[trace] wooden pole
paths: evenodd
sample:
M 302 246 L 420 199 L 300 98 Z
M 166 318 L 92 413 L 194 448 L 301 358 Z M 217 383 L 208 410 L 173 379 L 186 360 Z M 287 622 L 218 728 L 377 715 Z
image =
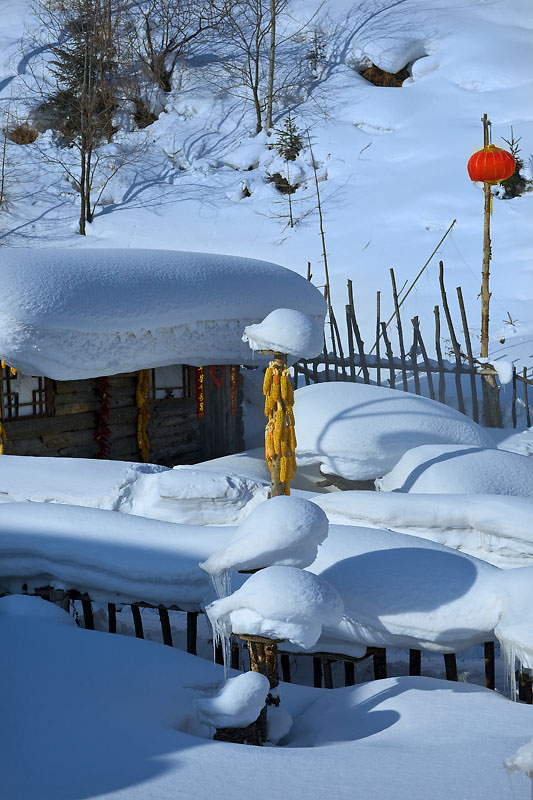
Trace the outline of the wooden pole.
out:
M 489 337 L 489 309 L 491 294 L 489 287 L 491 250 L 490 225 L 491 189 L 490 183 L 484 182 L 484 223 L 483 246 L 482 276 L 481 295 L 481 358 L 488 358 L 489 351 L 488 347 Z

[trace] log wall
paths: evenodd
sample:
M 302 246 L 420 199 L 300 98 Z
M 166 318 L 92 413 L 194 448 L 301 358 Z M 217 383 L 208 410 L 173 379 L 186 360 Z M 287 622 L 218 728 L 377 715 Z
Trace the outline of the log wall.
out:
M 150 462 L 169 466 L 191 463 L 240 451 L 244 448 L 242 418 L 242 394 L 240 375 L 236 414 L 232 414 L 230 386 L 230 366 L 225 368 L 221 385 L 217 387 L 209 375 L 209 368 L 205 368 L 206 378 L 206 409 L 204 419 L 198 420 L 195 398 L 168 398 L 149 401 L 148 437 L 150 441 Z M 48 416 L 19 418 L 4 423 L 7 438 L 4 447 L 5 454 L 16 455 L 97 458 L 98 444 L 95 439 L 96 416 L 100 408 L 96 379 L 71 381 L 47 381 Z M 110 433 L 108 443 L 110 460 L 142 461 L 137 444 L 137 428 L 138 410 L 136 406 L 137 373 L 126 373 L 107 377 L 109 384 L 109 416 L 107 423 Z

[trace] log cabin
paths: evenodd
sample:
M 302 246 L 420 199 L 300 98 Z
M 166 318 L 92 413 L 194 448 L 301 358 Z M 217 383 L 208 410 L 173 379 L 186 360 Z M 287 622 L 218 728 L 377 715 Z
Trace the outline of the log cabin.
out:
M 262 359 L 241 340 L 244 326 L 259 321 L 279 305 L 299 310 L 323 321 L 324 301 L 317 289 L 296 273 L 268 262 L 210 254 L 152 250 L 56 249 L 3 249 L 0 265 L 4 302 L 0 315 L 2 449 L 4 454 L 112 459 L 149 462 L 170 466 L 201 461 L 244 450 L 242 369 L 262 367 Z

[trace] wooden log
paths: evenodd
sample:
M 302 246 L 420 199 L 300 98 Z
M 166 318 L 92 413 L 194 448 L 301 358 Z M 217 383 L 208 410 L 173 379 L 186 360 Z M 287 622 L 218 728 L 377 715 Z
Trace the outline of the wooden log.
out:
M 393 268 L 390 268 L 390 272 L 394 305 L 396 320 L 400 353 L 401 366 L 403 386 L 404 391 L 408 390 L 405 354 L 405 350 L 403 338 L 403 334 L 399 304 L 395 276 Z
M 332 659 L 324 659 L 322 663 L 322 667 L 324 678 L 324 687 L 327 689 L 334 689 L 333 683 L 332 666 Z
M 440 313 L 438 305 L 434 306 L 435 330 L 435 346 L 439 370 L 439 377 L 438 398 L 439 402 L 445 404 L 445 372 L 440 341 Z
M 348 661 L 344 661 L 344 666 L 345 686 L 351 686 L 355 685 L 355 666 L 353 662 Z
M 421 651 L 416 649 L 409 649 L 409 676 L 421 676 Z
M 144 637 L 143 627 L 141 613 L 139 605 L 134 603 L 131 606 L 132 615 L 134 624 L 135 632 L 135 636 L 138 638 L 143 639 Z
M 93 613 L 92 604 L 91 600 L 87 597 L 83 597 L 81 600 L 84 621 L 84 625 L 85 629 L 90 630 L 94 630 L 94 618 Z
M 95 445 L 63 448 L 57 452 L 60 457 L 76 458 L 95 458 L 96 454 L 96 442 Z M 45 455 L 49 455 L 49 451 L 47 451 Z
M 352 325 L 351 308 L 349 304 L 346 304 L 345 308 L 346 316 L 346 323 L 349 360 L 350 380 L 354 383 L 356 379 L 355 364 L 355 356 Z
M 93 428 L 86 430 L 72 430 L 59 433 L 48 433 L 43 430 L 42 439 L 47 449 L 57 450 L 60 451 L 66 448 L 77 447 L 86 447 L 95 444 Z
M 532 705 L 533 703 L 533 682 L 530 670 L 516 670 L 516 678 L 518 686 L 518 699 L 522 702 Z
M 114 603 L 108 603 L 108 629 L 109 633 L 117 633 L 116 605 Z
M 432 376 L 432 370 L 427 353 L 427 351 L 420 331 L 419 320 L 418 316 L 415 316 L 412 321 L 415 330 L 415 334 L 422 356 L 427 376 L 429 394 L 431 399 L 435 399 L 435 394 Z
M 472 416 L 475 422 L 479 422 L 479 417 L 476 378 L 476 371 L 472 348 L 470 335 L 466 312 L 461 287 L 456 287 L 457 296 L 460 309 L 465 346 L 470 370 L 470 381 L 472 401 Z
M 337 347 L 341 365 L 341 369 L 342 379 L 346 381 L 346 374 L 344 366 L 344 354 L 341 337 L 335 315 L 332 308 L 330 308 L 330 318 L 334 329 L 335 337 L 337 341 Z
M 286 653 L 282 653 L 280 656 L 280 662 L 282 677 L 283 682 L 291 683 L 291 679 L 290 656 Z
M 528 427 L 531 427 L 531 418 L 529 405 L 528 398 L 528 388 L 527 367 L 523 366 L 523 374 L 522 376 L 524 392 L 524 400 L 526 412 L 526 423 Z
M 484 642 L 484 654 L 485 676 L 485 684 L 486 688 L 494 690 L 495 688 L 495 647 L 493 641 Z
M 388 360 L 389 367 L 389 382 L 390 388 L 395 388 L 395 376 L 394 361 L 392 349 L 390 341 L 387 334 L 386 323 L 382 321 L 381 325 L 382 331 L 382 337 L 384 341 L 385 346 Z
M 65 381 L 56 381 L 55 386 L 56 402 L 61 402 L 60 396 L 63 394 L 72 394 L 76 392 L 85 393 L 96 392 L 96 383 L 95 379 L 79 379 L 81 380 Z
M 458 675 L 457 668 L 456 657 L 455 653 L 444 654 L 444 661 L 445 665 L 446 679 L 450 681 L 458 681 Z
M 415 392 L 418 396 L 421 394 L 419 372 L 417 355 L 418 345 L 416 332 L 416 328 L 413 320 L 412 319 L 413 327 L 413 341 L 410 350 L 411 368 L 412 368 L 415 388 Z
M 172 635 L 170 622 L 168 609 L 163 606 L 159 606 L 158 610 L 162 634 L 162 638 L 163 644 L 172 647 L 173 645 Z
M 187 612 L 186 620 L 187 646 L 187 652 L 194 655 L 197 655 L 197 628 L 198 612 Z
M 315 688 L 321 688 L 322 684 L 322 664 L 321 659 L 317 657 L 313 657 L 313 684 Z
M 379 364 L 380 360 L 380 344 L 381 332 L 380 327 L 381 323 L 380 314 L 380 291 L 377 291 L 376 304 L 376 338 L 375 343 L 376 363 Z M 381 384 L 381 371 L 378 365 L 376 372 L 376 382 L 379 387 Z
M 513 365 L 512 382 L 512 423 L 514 429 L 517 425 L 517 412 L 516 408 L 517 398 L 517 376 L 516 369 Z
M 461 353 L 459 344 L 456 336 L 454 327 L 448 303 L 444 280 L 444 266 L 443 261 L 439 261 L 439 280 L 442 302 L 449 331 L 456 364 L 455 379 L 458 404 L 458 408 L 461 413 L 466 414 L 461 382 L 462 370 Z
M 348 284 L 348 290 L 350 306 L 350 313 L 352 326 L 358 350 L 361 368 L 363 375 L 363 379 L 366 384 L 370 383 L 370 379 L 364 349 L 364 343 L 362 339 L 356 317 L 353 293 L 352 283 L 349 279 Z
M 3 447 L 6 454 L 23 456 L 30 455 L 47 455 L 48 451 L 46 446 L 40 438 L 22 439 L 14 439 L 11 435 L 11 426 L 17 424 L 15 423 L 5 423 L 4 426 L 6 432 L 7 440 Z

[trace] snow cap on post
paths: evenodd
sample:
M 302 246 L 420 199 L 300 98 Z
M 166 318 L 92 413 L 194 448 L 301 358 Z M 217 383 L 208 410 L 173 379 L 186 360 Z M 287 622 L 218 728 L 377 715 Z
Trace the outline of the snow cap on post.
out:
M 227 570 L 253 570 L 273 566 L 308 567 L 316 558 L 319 545 L 325 540 L 328 534 L 328 520 L 326 514 L 315 504 L 305 499 L 284 496 L 280 495 L 258 505 L 240 526 L 222 549 L 211 554 L 205 562 L 200 563 L 200 567 L 210 574 L 218 575 Z
M 243 341 L 247 341 L 253 351 L 268 351 L 289 354 L 298 358 L 312 358 L 321 352 L 323 344 L 323 329 L 316 319 L 302 312 L 285 308 L 278 308 L 273 311 L 260 323 L 249 325 L 244 328 Z

